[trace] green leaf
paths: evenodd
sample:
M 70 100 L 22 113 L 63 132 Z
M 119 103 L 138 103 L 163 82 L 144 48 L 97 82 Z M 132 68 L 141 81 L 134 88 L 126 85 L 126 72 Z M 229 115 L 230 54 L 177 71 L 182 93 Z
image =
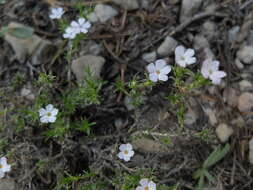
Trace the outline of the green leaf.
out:
M 0 5 L 6 3 L 6 0 L 0 0 Z
M 229 151 L 230 150 L 230 146 L 231 145 L 227 144 L 222 148 L 223 147 L 219 146 L 212 152 L 204 163 L 203 166 L 203 168 L 207 168 L 206 169 L 212 166 L 222 159 Z
M 2 27 L 0 31 L 0 37 L 3 37 L 8 30 L 7 27 Z
M 196 190 L 203 190 L 204 182 L 204 176 L 201 176 L 198 182 L 198 186 L 197 186 Z
M 34 29 L 30 27 L 14 27 L 16 28 L 12 28 L 8 30 L 8 33 L 13 36 L 19 38 L 23 39 L 28 38 L 29 38 L 33 35 L 34 31 Z
M 206 170 L 204 170 L 204 174 L 209 181 L 214 182 L 215 180 L 215 178 Z

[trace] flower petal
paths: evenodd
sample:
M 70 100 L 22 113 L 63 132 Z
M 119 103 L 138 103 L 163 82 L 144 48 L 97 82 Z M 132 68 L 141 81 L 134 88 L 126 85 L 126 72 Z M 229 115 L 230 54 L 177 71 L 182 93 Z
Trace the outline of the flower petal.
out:
M 128 156 L 131 157 L 134 155 L 134 151 L 133 150 L 129 151 L 129 152 Z
M 186 63 L 185 60 L 184 60 L 180 59 L 182 60 L 177 60 L 176 63 L 177 64 L 182 67 L 185 68 L 186 67 Z
M 46 116 L 44 116 L 40 118 L 40 122 L 43 123 L 48 123 L 48 117 Z
M 226 75 L 226 73 L 222 71 L 216 71 L 210 75 L 210 79 L 211 79 L 213 84 L 220 84 L 222 77 L 223 79 Z
M 0 172 L 0 179 L 4 177 L 5 175 L 5 173 L 1 171 Z
M 175 49 L 175 53 L 176 57 L 179 56 L 180 57 L 184 55 L 185 51 L 185 47 L 181 45 L 179 47 L 178 45 Z
M 50 104 L 46 106 L 46 111 L 47 111 L 51 112 L 54 108 L 52 104 Z
M 55 116 L 58 114 L 58 109 L 54 108 L 51 112 L 52 115 Z
M 211 60 L 208 59 L 204 60 L 204 61 L 201 68 L 201 72 L 204 78 L 208 78 L 209 76 L 210 61 Z
M 121 144 L 119 148 L 120 151 L 125 151 L 127 149 L 127 145 L 125 144 Z
M 48 120 L 50 123 L 54 123 L 56 121 L 56 117 L 54 116 L 50 116 L 49 118 L 48 116 Z
M 186 60 L 187 65 L 193 64 L 196 63 L 196 58 L 194 57 L 188 57 Z
M 163 74 L 169 74 L 171 70 L 171 66 L 168 65 L 166 66 L 159 71 Z
M 146 178 L 142 178 L 144 179 L 141 179 L 139 183 L 142 185 L 140 186 L 148 186 L 149 180 Z
M 184 54 L 186 57 L 190 57 L 194 56 L 195 52 L 193 49 L 187 49 Z
M 82 27 L 87 29 L 91 27 L 91 23 L 88 21 L 84 23 Z
M 167 81 L 168 80 L 168 76 L 164 74 L 159 74 L 158 79 L 159 77 L 159 80 L 163 81 Z
M 125 159 L 123 160 L 127 162 L 130 161 L 130 157 L 126 156 L 125 155 L 123 159 Z
M 155 72 L 156 69 L 154 64 L 152 63 L 151 63 L 146 67 L 149 73 L 151 73 Z
M 148 186 L 149 188 L 149 190 L 156 190 L 156 184 L 152 181 L 150 181 Z
M 156 73 L 153 73 L 149 74 L 149 77 L 151 81 L 156 82 L 158 81 L 158 75 Z
M 156 60 L 155 64 L 156 70 L 159 70 L 166 66 L 166 61 L 162 59 L 158 59 L 160 60 Z
M 46 110 L 44 108 L 40 108 L 42 109 L 39 109 L 39 116 L 42 116 L 46 114 Z
M 76 21 L 72 21 L 70 25 L 72 26 L 70 27 L 79 27 L 79 25 Z
M 118 158 L 123 159 L 124 159 L 124 156 L 123 152 L 120 152 L 117 154 Z
M 135 189 L 138 190 L 144 190 L 144 188 L 139 186 Z
M 126 146 L 127 146 L 127 150 L 132 150 L 133 148 L 131 144 L 129 143 L 127 143 Z
M 85 23 L 86 19 L 82 18 L 79 18 L 78 21 L 79 25 L 83 25 Z

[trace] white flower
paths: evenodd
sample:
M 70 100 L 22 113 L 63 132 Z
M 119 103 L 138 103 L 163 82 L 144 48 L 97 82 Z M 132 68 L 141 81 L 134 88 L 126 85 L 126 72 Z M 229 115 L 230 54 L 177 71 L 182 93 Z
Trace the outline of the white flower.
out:
M 220 84 L 222 77 L 223 79 L 226 75 L 226 73 L 222 71 L 219 71 L 219 66 L 220 62 L 216 60 L 212 61 L 212 59 L 206 59 L 203 63 L 201 70 L 201 72 L 204 78 L 208 79 L 209 78 L 212 82 L 212 83 L 217 85 Z
M 147 67 L 148 73 L 149 71 L 149 77 L 151 81 L 156 82 L 159 80 L 163 81 L 167 81 L 168 80 L 168 76 L 167 76 L 170 72 L 171 71 L 171 67 L 168 65 L 167 65 L 165 60 L 161 59 L 160 59 L 156 61 L 154 65 L 154 63 L 150 63 Z
M 78 34 L 76 29 L 72 27 L 67 27 L 64 34 L 63 35 L 64 38 L 74 39 L 76 36 Z
M 1 157 L 0 160 L 0 178 L 3 178 L 6 172 L 9 172 L 11 169 L 11 164 L 10 166 L 7 162 L 7 158 L 5 157 Z
M 63 8 L 59 7 L 55 8 L 52 8 L 51 10 L 51 14 L 48 16 L 52 19 L 60 19 L 64 13 L 64 12 Z
M 56 118 L 56 116 L 58 113 L 58 109 L 54 108 L 53 105 L 50 104 L 46 106 L 46 109 L 42 108 L 39 111 L 40 121 L 43 123 L 51 123 L 55 122 Z
M 139 186 L 135 189 L 138 190 L 156 190 L 156 184 L 152 181 L 147 180 L 149 179 L 143 178 L 145 179 L 141 179 L 139 183 L 140 183 L 141 186 Z
M 91 25 L 89 21 L 85 21 L 87 20 L 84 18 L 79 18 L 78 21 L 72 21 L 70 26 L 74 29 L 75 29 L 75 30 L 77 34 L 82 33 L 87 33 L 89 28 L 91 27 Z
M 130 159 L 134 154 L 133 148 L 131 144 L 127 143 L 128 144 L 121 144 L 119 148 L 120 151 L 117 156 L 121 159 L 122 159 L 127 162 L 127 161 L 131 160 Z
M 175 50 L 175 58 L 176 64 L 178 64 L 180 66 L 185 68 L 188 65 L 190 65 L 196 62 L 196 58 L 194 57 L 195 51 L 192 49 L 187 49 L 184 47 L 180 45 L 181 46 L 177 46 Z

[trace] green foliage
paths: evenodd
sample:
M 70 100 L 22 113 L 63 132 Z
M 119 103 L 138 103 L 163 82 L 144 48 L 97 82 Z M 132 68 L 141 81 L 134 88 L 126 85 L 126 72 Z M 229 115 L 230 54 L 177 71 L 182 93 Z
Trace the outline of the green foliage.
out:
M 32 37 L 32 36 L 34 33 L 34 29 L 30 27 L 17 27 L 9 29 L 8 28 L 8 33 L 13 36 L 17 38 L 25 39 L 28 38 Z
M 81 121 L 73 124 L 72 126 L 77 130 L 82 132 L 88 135 L 92 134 L 91 133 L 91 127 L 95 125 L 97 123 L 93 122 L 89 123 L 90 122 L 86 119 L 81 119 Z
M 5 33 L 9 30 L 8 29 L 7 27 L 2 27 L 0 30 L 0 37 L 4 37 Z
M 94 6 L 87 6 L 85 5 L 81 2 L 77 2 L 74 6 L 74 8 L 78 10 L 80 17 L 88 18 L 87 17 L 87 15 L 94 11 Z
M 92 173 L 84 172 L 84 174 L 81 174 L 77 176 L 73 176 L 69 174 L 66 173 L 67 176 L 66 177 L 62 177 L 61 181 L 60 179 L 57 185 L 54 189 L 55 190 L 60 190 L 64 189 L 68 190 L 72 189 L 72 184 L 82 180 L 86 180 L 90 178 L 92 178 L 96 176 L 96 174 Z M 90 190 L 92 190 L 91 188 Z
M 198 179 L 198 185 L 196 189 L 198 190 L 202 190 L 204 185 L 204 179 L 207 178 L 209 182 L 210 181 L 212 182 L 216 179 L 208 172 L 208 168 L 209 169 L 226 156 L 230 149 L 230 145 L 228 144 L 226 144 L 223 148 L 221 145 L 216 148 L 209 156 L 205 161 L 200 169 L 197 170 L 193 175 L 194 179 Z
M 202 131 L 195 134 L 195 136 L 201 139 L 206 142 L 208 142 L 212 141 L 215 137 L 212 130 L 210 129 L 203 129 Z
M 16 73 L 14 77 L 11 82 L 11 85 L 14 90 L 20 88 L 25 82 L 25 76 L 20 74 L 21 73 Z
M 0 0 L 0 5 L 6 3 L 6 0 Z

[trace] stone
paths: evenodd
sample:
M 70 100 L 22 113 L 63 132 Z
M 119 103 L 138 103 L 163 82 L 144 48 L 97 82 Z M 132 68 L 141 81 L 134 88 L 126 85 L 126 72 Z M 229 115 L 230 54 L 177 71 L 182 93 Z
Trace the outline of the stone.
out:
M 154 50 L 153 52 L 145 53 L 142 55 L 142 59 L 145 61 L 151 63 L 149 62 L 154 62 L 157 58 L 157 54 Z
M 251 89 L 252 89 L 252 85 L 251 82 L 250 82 L 247 80 L 243 80 L 239 82 L 239 86 L 241 91 L 245 91 Z
M 237 58 L 239 58 L 242 62 L 246 64 L 250 64 L 253 63 L 253 46 L 249 46 L 245 45 L 241 47 L 237 53 Z
M 57 51 L 57 46 L 48 41 L 43 39 L 36 35 L 35 34 L 30 37 L 26 38 L 18 38 L 12 35 L 7 32 L 4 36 L 4 38 L 11 46 L 15 53 L 15 57 L 19 62 L 24 63 L 27 59 L 28 58 L 32 56 L 31 64 L 35 65 L 39 65 L 44 62 L 45 62 L 45 56 L 49 61 L 53 52 Z M 12 22 L 7 26 L 8 30 L 19 27 L 27 27 L 22 24 Z
M 24 88 L 21 89 L 21 96 L 29 100 L 34 100 L 35 98 L 35 96 L 30 89 L 24 87 Z
M 207 116 L 208 116 L 210 124 L 213 126 L 217 124 L 217 122 L 218 122 L 215 114 L 213 110 L 209 108 L 204 108 L 204 111 Z
M 89 67 L 91 71 L 94 75 L 96 77 L 100 77 L 100 74 L 103 66 L 105 62 L 105 60 L 103 57 L 99 56 L 90 55 L 86 55 L 74 60 L 73 61 L 71 67 L 72 70 L 76 77 L 78 81 L 78 82 L 82 82 L 84 80 L 85 74 L 85 69 Z
M 112 0 L 112 2 L 127 10 L 135 10 L 139 8 L 139 5 L 137 0 Z
M 110 6 L 109 5 L 97 4 L 95 7 L 95 12 L 97 16 L 99 21 L 102 23 L 104 23 L 112 18 L 113 18 L 113 17 L 118 15 L 118 11 Z
M 209 40 L 211 40 L 217 37 L 217 26 L 214 22 L 210 21 L 207 21 L 203 24 L 202 29 L 202 34 Z
M 244 69 L 244 66 L 242 62 L 237 58 L 236 57 L 235 64 L 237 67 L 237 68 L 241 70 Z
M 0 182 L 0 190 L 16 190 L 17 188 L 17 186 L 14 180 L 10 179 L 1 179 Z
M 253 163 L 253 138 L 251 138 L 251 140 L 249 142 L 249 161 L 252 165 Z
M 178 44 L 178 42 L 173 38 L 169 36 L 168 35 L 159 47 L 158 46 L 157 52 L 159 55 L 164 56 L 171 55 L 173 54 L 175 49 Z
M 87 19 L 92 23 L 98 22 L 99 20 L 99 19 L 96 13 L 94 12 L 92 12 L 87 15 Z
M 203 51 L 203 52 L 205 59 L 211 58 L 212 60 L 214 57 L 214 55 L 210 47 L 210 45 L 207 39 L 202 35 L 197 35 L 195 36 L 193 41 L 194 45 L 193 45 L 195 50 L 198 51 Z
M 99 55 L 103 50 L 103 46 L 100 44 L 99 44 L 92 40 L 88 40 L 90 41 L 86 41 L 86 43 L 79 49 L 83 49 L 82 50 L 80 53 L 80 55 L 87 55 L 85 54 L 94 55 Z
M 240 26 L 235 26 L 231 28 L 228 32 L 228 39 L 230 43 L 232 43 L 236 41 L 238 34 L 240 30 Z
M 158 141 L 153 140 L 143 136 L 141 137 L 137 136 L 133 138 L 132 143 L 133 147 L 139 151 L 145 153 L 164 153 L 168 152 L 168 148 L 163 144 Z
M 189 109 L 185 115 L 184 118 L 184 124 L 187 125 L 193 125 L 197 120 L 197 113 L 195 112 L 191 109 Z
M 248 112 L 252 110 L 253 106 L 253 93 L 245 92 L 243 93 L 239 96 L 238 103 L 238 109 L 242 112 Z
M 180 23 L 181 23 L 191 18 L 197 13 L 200 8 L 203 1 L 204 0 L 183 0 L 182 2 L 180 16 Z
M 226 124 L 222 123 L 223 124 L 219 124 L 216 129 L 215 131 L 217 136 L 218 137 L 220 141 L 224 143 L 228 141 L 229 137 L 233 134 L 233 129 Z
M 225 102 L 227 102 L 228 105 L 232 107 L 236 107 L 238 103 L 238 97 L 235 89 L 233 88 L 226 88 L 223 93 L 223 97 Z
M 124 101 L 124 103 L 128 111 L 131 111 L 135 109 L 136 108 L 133 104 L 133 100 L 128 96 L 125 96 Z

